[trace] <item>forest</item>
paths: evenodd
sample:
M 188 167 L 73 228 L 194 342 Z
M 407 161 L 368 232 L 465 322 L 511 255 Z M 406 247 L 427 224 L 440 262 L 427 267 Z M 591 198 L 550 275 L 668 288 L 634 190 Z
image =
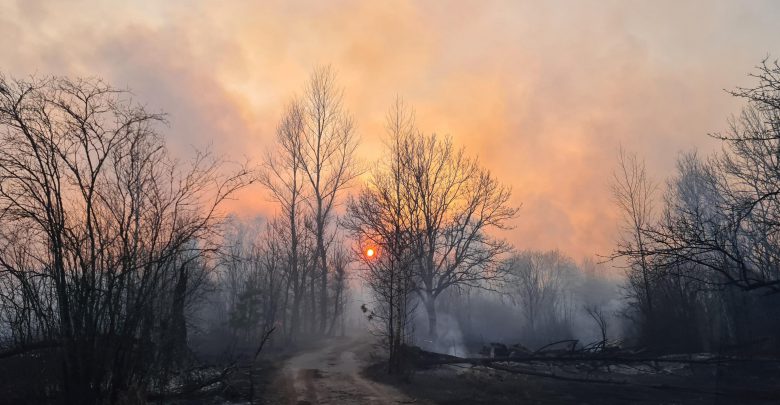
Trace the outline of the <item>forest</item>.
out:
M 642 153 L 616 145 L 609 193 L 622 221 L 612 250 L 592 257 L 574 258 L 562 250 L 533 250 L 505 236 L 523 216 L 523 207 L 512 200 L 511 172 L 494 172 L 454 138 L 421 128 L 414 105 L 398 95 L 386 110 L 380 158 L 368 161 L 357 152 L 363 137 L 334 66 L 315 66 L 298 93 L 286 100 L 265 155 L 244 160 L 194 148 L 185 157 L 167 146 L 168 115 L 145 108 L 142 95 L 92 77 L 0 75 L 0 402 L 87 404 L 282 403 L 397 403 L 413 398 L 420 403 L 518 403 L 521 397 L 560 403 L 629 403 L 663 401 L 674 403 L 769 403 L 780 398 L 780 323 L 776 314 L 780 308 L 780 64 L 767 58 L 750 72 L 752 85 L 727 91 L 744 106 L 726 121 L 728 130 L 708 135 L 721 145 L 716 152 L 678 151 L 673 176 L 661 179 L 647 169 Z M 275 209 L 271 215 L 248 217 L 225 207 L 249 187 L 259 188 Z M 571 391 L 576 398 L 562 397 L 561 386 Z

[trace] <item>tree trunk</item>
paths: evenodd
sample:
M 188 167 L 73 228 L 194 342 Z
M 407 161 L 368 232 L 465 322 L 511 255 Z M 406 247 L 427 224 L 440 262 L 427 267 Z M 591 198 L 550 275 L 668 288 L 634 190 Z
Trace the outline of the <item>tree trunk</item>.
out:
M 438 337 L 437 330 L 437 319 L 435 301 L 435 297 L 432 293 L 428 292 L 425 299 L 425 305 L 429 323 L 429 328 L 428 335 L 430 340 L 434 343 L 436 342 Z
M 314 334 L 318 331 L 317 318 L 317 301 L 316 280 L 317 274 L 313 271 L 310 278 L 310 298 L 309 321 L 309 334 Z
M 321 319 L 320 320 L 319 330 L 321 334 L 324 334 L 326 330 L 328 314 L 328 273 L 326 257 L 326 252 L 323 245 L 320 252 L 321 272 L 321 280 L 320 315 Z
M 293 304 L 291 313 L 290 324 L 290 329 L 288 342 L 292 342 L 296 340 L 298 333 L 300 330 L 300 316 L 301 296 L 303 288 L 296 288 L 294 292 Z
M 189 263 L 185 263 L 180 266 L 179 275 L 174 291 L 172 314 L 171 324 L 172 334 L 170 337 L 170 352 L 166 355 L 170 356 L 171 365 L 178 365 L 184 360 L 182 356 L 186 353 L 187 343 L 187 333 L 185 311 L 186 298 L 188 283 L 188 279 Z
M 334 331 L 339 319 L 342 314 L 342 294 L 343 286 L 341 280 L 337 286 L 333 300 L 333 310 L 334 310 L 330 325 L 328 329 L 327 335 L 331 336 L 335 334 Z

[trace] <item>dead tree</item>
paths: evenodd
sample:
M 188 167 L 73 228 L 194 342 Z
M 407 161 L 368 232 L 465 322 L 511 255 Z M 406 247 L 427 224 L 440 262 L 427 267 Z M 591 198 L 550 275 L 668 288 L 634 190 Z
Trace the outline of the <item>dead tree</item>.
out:
M 343 106 L 343 91 L 336 86 L 336 72 L 330 67 L 319 67 L 312 73 L 300 103 L 301 110 L 302 132 L 297 152 L 300 165 L 305 177 L 311 195 L 307 202 L 310 212 L 315 243 L 314 254 L 315 266 L 320 278 L 319 321 L 318 333 L 326 333 L 328 314 L 328 284 L 327 245 L 328 233 L 335 224 L 333 209 L 340 194 L 357 175 L 354 153 L 357 143 L 353 119 Z
M 449 137 L 439 137 L 435 135 L 424 135 L 418 132 L 413 136 L 405 138 L 398 152 L 402 154 L 399 158 L 403 167 L 404 184 L 408 187 L 408 198 L 414 202 L 409 232 L 420 237 L 415 238 L 415 248 L 418 261 L 415 271 L 416 292 L 425 306 L 428 317 L 430 339 L 436 341 L 437 334 L 436 297 L 450 288 L 485 287 L 487 282 L 501 278 L 504 269 L 502 260 L 504 255 L 512 250 L 506 241 L 489 236 L 489 231 L 509 228 L 509 221 L 515 217 L 517 209 L 510 206 L 511 190 L 502 184 L 488 171 L 480 167 L 477 161 L 467 156 L 464 149 L 455 147 Z
M 520 306 L 526 322 L 527 339 L 535 344 L 540 343 L 552 335 L 562 338 L 570 334 L 572 313 L 571 296 L 575 281 L 578 275 L 578 270 L 574 262 L 569 258 L 557 251 L 542 252 L 524 251 L 513 256 L 508 269 L 509 275 L 508 279 L 509 293 L 516 304 Z
M 295 338 L 300 328 L 300 318 L 305 292 L 306 274 L 301 265 L 301 256 L 310 254 L 302 249 L 303 215 L 303 207 L 309 197 L 305 189 L 306 183 L 304 165 L 302 159 L 301 150 L 305 138 L 306 126 L 304 106 L 298 101 L 291 102 L 277 128 L 276 148 L 268 152 L 260 181 L 270 192 L 273 200 L 279 204 L 284 222 L 280 222 L 278 229 L 285 237 L 287 244 L 287 278 L 286 295 L 293 294 L 290 309 L 289 327 L 285 334 L 288 341 Z
M 413 266 L 418 263 L 415 247 L 419 234 L 411 231 L 413 218 L 410 214 L 416 212 L 417 201 L 411 191 L 401 148 L 409 145 L 407 138 L 415 136 L 414 117 L 399 99 L 387 115 L 387 145 L 391 152 L 381 160 L 358 195 L 350 199 L 343 224 L 356 241 L 356 253 L 366 270 L 360 273 L 374 295 L 375 301 L 369 319 L 381 321 L 380 335 L 386 340 L 389 355 L 388 368 L 389 373 L 397 373 L 403 370 L 403 346 L 408 338 L 408 328 L 414 308 L 411 302 L 414 282 Z
M 62 77 L 28 81 L 0 78 L 0 263 L 4 295 L 0 298 L 3 308 L 25 324 L 22 340 L 48 338 L 59 341 L 63 367 L 60 389 L 64 398 L 71 403 L 113 403 L 155 383 L 155 372 L 164 368 L 162 348 L 167 339 L 162 332 L 169 326 L 179 327 L 182 308 L 195 289 L 194 274 L 185 264 L 212 251 L 220 204 L 252 179 L 244 167 L 232 172 L 208 154 L 198 154 L 190 165 L 183 165 L 170 158 L 156 126 L 164 117 L 150 113 L 131 101 L 128 94 L 97 80 L 70 80 Z
M 613 197 L 623 217 L 623 222 L 617 250 L 637 252 L 629 257 L 629 279 L 635 292 L 635 297 L 639 303 L 643 316 L 647 319 L 647 323 L 652 329 L 654 317 L 651 267 L 649 261 L 649 239 L 645 232 L 652 224 L 654 212 L 653 201 L 656 186 L 648 176 L 644 162 L 639 160 L 636 154 L 626 153 L 621 147 L 618 157 L 618 167 L 613 174 L 612 189 Z
M 220 286 L 224 294 L 224 300 L 227 310 L 225 314 L 232 333 L 232 344 L 253 344 L 260 336 L 261 332 L 276 327 L 277 322 L 285 323 L 286 303 L 284 298 L 287 284 L 287 260 L 288 250 L 279 219 L 273 219 L 261 227 L 238 223 L 233 225 L 236 229 L 224 239 L 222 250 L 222 260 L 220 268 Z
M 722 151 L 707 159 L 701 159 L 694 153 L 680 156 L 676 176 L 670 179 L 664 198 L 662 214 L 654 221 L 631 221 L 627 239 L 619 245 L 613 256 L 626 258 L 634 267 L 629 278 L 645 319 L 642 326 L 654 331 L 658 323 L 686 325 L 679 330 L 691 331 L 693 336 L 668 335 L 675 327 L 661 328 L 647 341 L 657 341 L 668 337 L 670 341 L 689 340 L 689 346 L 710 348 L 752 342 L 758 329 L 776 339 L 777 331 L 769 314 L 777 307 L 777 297 L 768 297 L 780 292 L 780 242 L 777 237 L 780 226 L 780 171 L 777 164 L 777 151 L 780 147 L 780 101 L 780 66 L 764 60 L 753 75 L 757 82 L 753 87 L 738 89 L 730 93 L 747 101 L 741 113 L 730 120 L 728 131 L 712 135 L 723 143 Z M 643 205 L 630 207 L 631 199 L 623 198 L 624 212 L 641 214 Z M 644 169 L 626 172 L 637 176 L 622 176 L 642 180 Z M 644 188 L 634 187 L 641 203 Z M 625 181 L 622 195 L 629 195 Z M 718 312 L 717 320 L 708 314 Z
M 607 319 L 604 313 L 603 309 L 595 305 L 589 305 L 585 307 L 586 313 L 591 317 L 596 324 L 600 332 L 601 336 L 602 348 L 606 345 L 607 341 Z
M 333 281 L 331 285 L 333 301 L 333 314 L 327 334 L 332 336 L 339 322 L 341 322 L 343 327 L 345 307 L 346 306 L 348 289 L 348 267 L 353 261 L 350 253 L 343 241 L 338 240 L 336 246 L 332 251 L 330 261 L 334 275 Z
M 723 152 L 702 168 L 702 199 L 706 196 L 708 201 L 697 204 L 673 204 L 668 220 L 646 233 L 656 241 L 655 256 L 666 263 L 694 263 L 717 277 L 696 275 L 703 281 L 713 285 L 731 285 L 746 291 L 758 291 L 774 294 L 780 292 L 780 245 L 776 237 L 780 224 L 780 171 L 777 164 L 777 153 L 780 143 L 780 65 L 765 60 L 754 75 L 758 82 L 754 88 L 738 88 L 731 94 L 745 99 L 747 103 L 740 114 L 730 121 L 730 129 L 724 133 L 713 135 L 724 144 Z M 687 200 L 676 200 L 683 203 Z

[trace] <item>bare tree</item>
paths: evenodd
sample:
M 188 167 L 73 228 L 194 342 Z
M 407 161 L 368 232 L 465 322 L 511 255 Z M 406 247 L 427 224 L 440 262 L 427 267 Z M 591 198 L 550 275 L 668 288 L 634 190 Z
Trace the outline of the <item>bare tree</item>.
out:
M 486 287 L 485 282 L 499 278 L 503 270 L 501 256 L 512 249 L 505 241 L 491 237 L 487 232 L 492 229 L 505 229 L 518 210 L 509 206 L 510 189 L 502 185 L 487 171 L 478 166 L 477 161 L 466 156 L 463 149 L 457 149 L 448 138 L 422 135 L 414 125 L 413 114 L 405 111 L 402 103 L 398 101 L 389 114 L 388 124 L 390 139 L 387 156 L 390 162 L 385 172 L 375 174 L 372 186 L 387 203 L 369 205 L 376 210 L 375 215 L 393 215 L 391 223 L 400 227 L 398 233 L 409 239 L 403 243 L 411 243 L 416 261 L 414 265 L 415 291 L 425 305 L 429 322 L 429 334 L 433 341 L 437 338 L 436 298 L 450 287 Z M 380 235 L 385 238 L 391 235 Z
M 751 344 L 759 333 L 776 338 L 776 332 L 768 315 L 772 299 L 765 296 L 780 293 L 780 242 L 778 228 L 780 221 L 780 172 L 776 153 L 780 148 L 780 66 L 764 60 L 754 75 L 758 82 L 754 87 L 738 89 L 730 93 L 746 100 L 747 104 L 739 115 L 730 119 L 730 128 L 724 133 L 714 135 L 724 146 L 721 152 L 708 159 L 701 159 L 694 153 L 683 154 L 678 161 L 677 174 L 669 181 L 664 200 L 664 210 L 658 220 L 629 221 L 629 243 L 622 243 L 614 255 L 626 257 L 634 266 L 634 271 L 629 272 L 630 290 L 639 303 L 639 312 L 644 313 L 638 324 L 646 336 L 645 342 L 692 350 L 708 350 L 730 344 Z M 632 206 L 630 198 L 622 198 L 625 213 L 643 213 L 643 204 Z M 629 173 L 623 180 L 645 178 L 644 169 L 623 171 Z M 645 187 L 633 187 L 641 203 Z M 623 196 L 629 195 L 632 188 L 623 186 Z
M 601 336 L 601 344 L 603 348 L 607 342 L 607 332 L 608 328 L 607 319 L 602 308 L 598 306 L 594 305 L 586 305 L 585 308 L 586 313 L 591 317 L 596 324 L 600 332 Z
M 408 144 L 403 147 L 403 163 L 407 170 L 410 192 L 417 208 L 413 215 L 412 232 L 420 236 L 415 240 L 419 264 L 416 269 L 416 291 L 425 304 L 429 322 L 429 335 L 433 341 L 437 339 L 436 299 L 441 293 L 451 287 L 485 287 L 484 283 L 500 278 L 503 268 L 501 258 L 512 249 L 506 241 L 492 237 L 486 232 L 492 229 L 505 229 L 518 210 L 509 206 L 511 191 L 500 183 L 487 171 L 479 167 L 477 161 L 467 157 L 463 149 L 457 149 L 448 138 L 440 138 L 435 135 L 419 135 L 408 139 Z
M 571 295 L 575 289 L 574 283 L 579 271 L 572 260 L 557 251 L 542 252 L 526 251 L 518 254 L 511 260 L 509 284 L 511 297 L 521 307 L 526 323 L 527 340 L 535 344 L 543 343 L 552 338 L 566 338 L 571 333 L 572 301 Z
M 327 335 L 333 335 L 338 323 L 341 322 L 343 335 L 344 331 L 344 313 L 347 300 L 348 286 L 348 267 L 353 261 L 344 241 L 339 240 L 332 251 L 329 263 L 331 264 L 334 275 L 333 283 L 331 283 L 333 302 L 333 314 Z
M 24 319 L 25 328 L 11 327 L 21 333 L 19 340 L 51 339 L 62 358 L 61 392 L 69 403 L 112 403 L 165 382 L 154 378 L 154 372 L 167 368 L 164 349 L 183 338 L 183 312 L 201 277 L 197 263 L 214 250 L 212 242 L 219 225 L 218 206 L 252 179 L 244 167 L 229 173 L 221 162 L 207 154 L 198 154 L 189 167 L 170 159 L 162 138 L 154 128 L 164 117 L 146 111 L 129 99 L 127 92 L 117 90 L 98 80 L 72 80 L 61 78 L 10 80 L 0 76 L 0 264 L 4 294 L 0 299 L 4 312 L 14 314 L 7 319 Z M 15 304 L 19 300 L 26 303 L 22 308 Z
M 306 277 L 305 270 L 301 265 L 301 255 L 306 253 L 301 247 L 301 233 L 303 229 L 303 206 L 308 197 L 304 189 L 306 184 L 304 167 L 300 153 L 306 130 L 305 126 L 304 109 L 300 102 L 294 100 L 288 107 L 277 129 L 277 148 L 270 151 L 267 156 L 264 169 L 259 180 L 271 193 L 273 199 L 280 204 L 281 214 L 285 220 L 283 226 L 277 229 L 287 236 L 287 285 L 285 294 L 292 294 L 291 317 L 288 323 L 289 327 L 285 333 L 288 339 L 294 339 L 300 326 L 300 315 L 304 297 Z
M 714 136 L 724 142 L 724 151 L 706 164 L 692 160 L 683 172 L 691 174 L 686 181 L 677 182 L 682 188 L 673 189 L 663 221 L 656 226 L 646 221 L 634 224 L 636 238 L 643 238 L 642 245 L 623 245 L 618 252 L 632 257 L 648 258 L 647 241 L 653 241 L 653 258 L 666 265 L 696 264 L 699 268 L 718 276 L 714 278 L 696 273 L 693 277 L 716 286 L 733 285 L 745 290 L 764 290 L 775 293 L 780 291 L 780 253 L 777 228 L 780 223 L 780 173 L 777 162 L 777 151 L 780 146 L 780 111 L 778 107 L 780 66 L 764 61 L 755 75 L 759 82 L 755 88 L 739 89 L 731 94 L 748 99 L 748 104 L 739 116 L 731 120 L 729 132 Z
M 631 251 L 637 253 L 629 257 L 633 260 L 629 265 L 638 271 L 640 277 L 638 298 L 642 304 L 645 313 L 652 318 L 653 308 L 653 299 L 651 289 L 651 270 L 648 260 L 648 239 L 644 232 L 653 222 L 653 201 L 656 185 L 648 178 L 644 162 L 640 161 L 635 154 L 626 153 L 621 147 L 618 157 L 618 168 L 613 174 L 612 190 L 614 199 L 623 215 L 622 235 L 618 245 L 618 251 Z
M 413 214 L 417 210 L 415 197 L 409 194 L 411 190 L 403 156 L 407 153 L 400 149 L 409 146 L 408 138 L 416 136 L 413 113 L 407 109 L 401 100 L 397 99 L 387 116 L 387 146 L 390 151 L 378 164 L 360 193 L 349 201 L 344 225 L 357 241 L 357 255 L 366 268 L 363 278 L 374 294 L 375 304 L 369 317 L 383 322 L 379 333 L 386 339 L 389 356 L 388 369 L 389 373 L 397 373 L 403 370 L 402 346 L 408 340 L 408 329 L 413 309 L 411 299 L 414 283 L 414 267 L 418 261 L 415 248 L 418 234 L 412 230 Z
M 343 91 L 336 86 L 336 72 L 330 66 L 316 68 L 311 75 L 300 103 L 303 130 L 298 147 L 298 158 L 312 196 L 307 201 L 310 209 L 312 220 L 311 226 L 316 244 L 314 251 L 316 267 L 320 277 L 319 332 L 324 334 L 327 325 L 328 311 L 328 287 L 327 242 L 329 229 L 335 224 L 333 209 L 340 193 L 358 173 L 355 169 L 354 153 L 357 143 L 353 119 L 343 106 Z
M 287 251 L 283 245 L 285 241 L 280 231 L 279 219 L 270 220 L 261 228 L 257 222 L 248 224 L 233 219 L 232 223 L 233 231 L 223 239 L 220 286 L 225 294 L 224 300 L 227 305 L 226 316 L 233 335 L 233 345 L 239 343 L 244 347 L 256 345 L 267 331 L 275 327 L 277 322 L 286 315 L 283 303 L 287 273 Z

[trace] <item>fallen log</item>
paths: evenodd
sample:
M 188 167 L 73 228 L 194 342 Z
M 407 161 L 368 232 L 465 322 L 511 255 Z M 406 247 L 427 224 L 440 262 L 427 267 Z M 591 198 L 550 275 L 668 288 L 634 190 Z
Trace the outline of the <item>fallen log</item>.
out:
M 628 381 L 607 379 L 602 379 L 588 378 L 564 376 L 559 374 L 517 368 L 505 366 L 498 364 L 486 364 L 485 367 L 508 372 L 516 374 L 520 374 L 541 377 L 554 379 L 573 382 L 581 382 L 592 383 L 611 384 L 624 385 L 629 383 Z
M 421 365 L 433 366 L 438 365 L 466 363 L 472 364 L 485 365 L 500 362 L 528 363 L 539 362 L 546 363 L 597 362 L 614 364 L 629 363 L 666 363 L 689 364 L 701 364 L 708 365 L 734 362 L 753 363 L 780 363 L 780 359 L 770 358 L 715 357 L 705 359 L 658 357 L 605 356 L 601 355 L 540 355 L 482 358 L 484 357 L 473 357 L 465 358 L 448 355 L 443 358 L 435 358 L 435 356 L 428 356 L 420 361 Z
M 642 387 L 657 390 L 666 390 L 710 395 L 722 397 L 763 400 L 776 400 L 780 395 L 780 391 L 776 390 L 767 391 L 746 389 L 729 387 L 724 387 L 717 391 L 687 386 L 683 386 L 666 384 L 646 384 L 628 380 L 608 379 L 588 378 L 568 376 L 552 373 L 505 366 L 498 364 L 489 364 L 484 367 L 512 373 L 559 380 L 573 382 L 620 385 L 628 385 Z

